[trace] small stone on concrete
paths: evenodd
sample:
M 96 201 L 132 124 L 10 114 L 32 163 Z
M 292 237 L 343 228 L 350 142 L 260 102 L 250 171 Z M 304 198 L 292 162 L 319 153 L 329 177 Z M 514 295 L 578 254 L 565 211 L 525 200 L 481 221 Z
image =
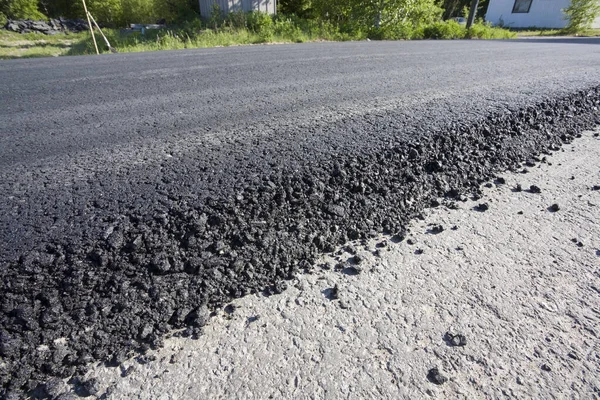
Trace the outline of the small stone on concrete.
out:
M 538 186 L 534 185 L 530 185 L 529 192 L 532 193 L 537 194 L 541 193 L 541 190 Z
M 428 380 L 433 383 L 437 385 L 441 385 L 448 381 L 448 378 L 441 374 L 441 373 L 438 368 L 432 368 L 428 371 L 427 378 Z

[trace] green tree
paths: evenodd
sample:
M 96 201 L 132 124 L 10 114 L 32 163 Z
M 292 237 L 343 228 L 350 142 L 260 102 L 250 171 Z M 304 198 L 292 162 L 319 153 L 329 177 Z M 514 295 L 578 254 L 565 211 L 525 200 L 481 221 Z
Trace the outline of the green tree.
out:
M 188 20 L 199 17 L 199 2 L 196 0 L 151 0 L 153 5 L 154 12 L 153 16 L 155 20 L 163 19 L 169 22 Z
M 314 0 L 314 6 L 317 14 L 323 18 L 329 19 L 333 22 L 355 25 L 365 28 L 376 27 L 384 27 L 400 23 L 408 23 L 416 25 L 430 23 L 439 20 L 443 11 L 437 4 L 436 0 L 343 0 L 339 1 L 323 0 Z
M 153 23 L 157 20 L 156 15 L 155 2 L 148 0 L 120 0 L 121 8 L 119 18 L 119 25 L 124 26 L 133 23 Z
M 25 19 L 42 20 L 47 18 L 38 10 L 38 0 L 0 0 L 0 14 L 3 14 L 6 18 L 13 19 Z
M 47 15 L 48 17 L 53 18 L 65 17 L 66 18 L 82 18 L 83 16 L 77 14 L 83 7 L 79 8 L 81 2 L 72 0 L 39 0 L 39 9 Z
M 289 15 L 293 14 L 302 17 L 309 17 L 313 10 L 312 4 L 312 0 L 281 0 L 277 2 L 277 8 L 278 12 L 284 14 Z
M 600 16 L 600 2 L 597 0 L 571 0 L 570 6 L 563 10 L 565 17 L 568 21 L 567 25 L 565 29 L 570 32 L 576 32 L 590 28 L 592 23 Z

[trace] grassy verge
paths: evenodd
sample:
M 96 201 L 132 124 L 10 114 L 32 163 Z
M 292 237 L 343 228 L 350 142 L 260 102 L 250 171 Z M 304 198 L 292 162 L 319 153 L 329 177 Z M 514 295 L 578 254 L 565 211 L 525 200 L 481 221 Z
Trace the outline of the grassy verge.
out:
M 0 59 L 25 58 L 55 56 L 67 55 L 76 44 L 87 40 L 89 34 L 60 34 L 52 36 L 48 36 L 37 33 L 20 34 L 8 31 L 0 30 Z
M 453 21 L 439 22 L 426 25 L 399 24 L 394 26 L 366 31 L 339 27 L 327 22 L 281 17 L 274 18 L 239 14 L 217 22 L 210 28 L 198 21 L 192 21 L 176 28 L 147 31 L 144 36 L 139 32 L 131 32 L 107 28 L 105 32 L 112 46 L 120 52 L 138 52 L 196 48 L 219 47 L 267 43 L 295 43 L 319 41 L 339 41 L 372 39 L 377 40 L 453 39 L 504 39 L 516 37 L 515 33 L 480 23 L 476 24 L 469 30 Z M 46 36 L 39 34 L 28 34 L 22 35 L 10 32 L 0 31 L 0 59 L 31 57 L 94 54 L 95 50 L 89 33 L 71 34 L 60 34 L 53 36 Z M 101 37 L 97 36 L 98 44 L 104 53 L 108 51 Z
M 535 36 L 539 37 L 558 36 L 583 37 L 600 37 L 600 29 L 588 29 L 576 32 L 571 32 L 561 29 L 533 29 L 528 29 L 518 30 L 514 29 L 511 31 L 515 33 L 519 37 L 530 37 Z

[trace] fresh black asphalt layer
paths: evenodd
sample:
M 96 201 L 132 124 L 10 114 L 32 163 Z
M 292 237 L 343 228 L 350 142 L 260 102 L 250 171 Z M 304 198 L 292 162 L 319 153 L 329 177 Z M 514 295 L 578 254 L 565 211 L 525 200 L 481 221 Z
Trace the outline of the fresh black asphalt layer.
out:
M 37 388 L 34 395 L 44 396 L 43 383 L 50 377 L 66 377 L 83 373 L 87 364 L 98 359 L 117 365 L 131 353 L 160 345 L 165 333 L 182 327 L 184 335 L 198 335 L 211 310 L 233 298 L 257 291 L 276 293 L 285 289 L 285 280 L 313 262 L 320 255 L 347 241 L 384 233 L 402 238 L 406 223 L 439 196 L 455 197 L 476 188 L 483 180 L 574 139 L 581 131 L 600 124 L 600 41 L 596 39 L 556 39 L 552 40 L 323 43 L 302 45 L 263 46 L 69 58 L 7 61 L 0 63 L 0 364 L 0 397 L 14 397 Z

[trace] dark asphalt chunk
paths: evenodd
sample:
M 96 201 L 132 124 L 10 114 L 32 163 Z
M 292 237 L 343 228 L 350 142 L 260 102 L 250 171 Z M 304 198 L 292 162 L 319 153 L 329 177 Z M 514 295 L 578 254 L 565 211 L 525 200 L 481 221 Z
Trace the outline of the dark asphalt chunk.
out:
M 474 207 L 474 208 L 476 211 L 483 212 L 487 211 L 489 208 L 489 204 L 487 203 L 481 203 Z
M 556 203 L 552 204 L 552 205 L 548 207 L 548 210 L 551 212 L 556 212 L 560 210 L 560 206 Z
M 467 339 L 465 335 L 460 333 L 455 333 L 447 332 L 444 336 L 444 340 L 448 346 L 457 347 L 459 347 L 466 346 L 467 342 Z
M 538 186 L 534 185 L 530 185 L 530 187 L 528 191 L 531 193 L 537 194 L 541 193 L 541 189 Z
M 350 241 L 368 239 L 372 233 L 391 235 L 391 242 L 405 238 L 403 228 L 437 198 L 450 192 L 471 193 L 502 171 L 517 168 L 521 160 L 555 149 L 595 123 L 599 94 L 598 55 L 585 45 L 514 46 L 499 42 L 455 43 L 450 53 L 446 43 L 381 42 L 244 48 L 128 55 L 94 59 L 16 60 L 2 63 L 0 123 L 0 354 L 5 367 L 0 370 L 0 398 L 31 390 L 50 376 L 79 375 L 91 361 L 108 361 L 118 365 L 138 351 L 160 346 L 166 333 L 182 329 L 189 336 L 198 335 L 207 318 L 203 310 L 214 311 L 236 298 L 252 293 L 277 294 L 308 263 Z M 488 59 L 490 46 L 523 60 L 515 69 L 513 60 Z M 423 51 L 434 56 L 431 68 L 424 66 Z M 69 346 L 54 346 L 56 339 L 69 338 Z M 169 73 L 156 79 L 156 64 Z M 467 72 L 472 78 L 466 88 L 460 76 Z M 474 49 L 485 50 L 472 59 Z M 490 76 L 497 77 L 491 92 Z M 34 350 L 47 344 L 48 352 Z
M 338 300 L 339 298 L 339 288 L 337 284 L 332 288 L 329 288 L 322 291 L 322 292 L 326 298 L 333 301 L 334 300 Z
M 577 245 L 577 246 L 581 248 L 582 247 L 584 247 L 584 244 L 576 238 L 572 238 L 571 241 Z
M 364 260 L 364 257 L 358 254 L 355 255 L 349 259 L 349 262 L 356 265 L 360 265 Z
M 438 368 L 432 368 L 428 371 L 427 378 L 430 382 L 435 384 L 437 385 L 441 385 L 447 382 L 448 378 L 442 374 Z
M 541 368 L 543 371 L 550 372 L 552 371 L 551 367 L 549 365 L 544 363 L 544 364 L 541 365 Z
M 353 276 L 356 275 L 360 274 L 362 271 L 362 269 L 356 266 L 348 266 L 344 268 L 343 268 L 341 272 L 344 274 Z
M 434 225 L 427 229 L 426 233 L 436 235 L 444 231 L 444 227 L 442 225 L 436 224 L 438 225 Z

